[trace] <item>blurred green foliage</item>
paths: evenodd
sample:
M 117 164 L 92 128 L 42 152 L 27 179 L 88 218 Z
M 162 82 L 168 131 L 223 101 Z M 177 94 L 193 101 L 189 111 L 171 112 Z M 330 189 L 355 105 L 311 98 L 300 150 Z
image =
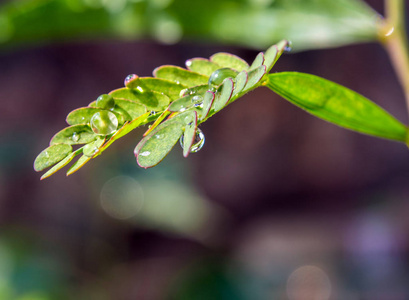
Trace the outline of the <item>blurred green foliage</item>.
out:
M 198 41 L 214 41 L 218 43 L 227 43 L 260 49 L 268 46 L 282 39 L 290 39 L 294 44 L 295 50 L 300 50 L 339 46 L 352 43 L 375 40 L 377 36 L 377 13 L 360 0 L 242 0 L 236 1 L 226 0 L 58 0 L 16 0 L 7 2 L 0 7 L 0 45 L 7 46 L 33 44 L 80 39 L 120 38 L 128 39 L 152 38 L 161 42 L 171 44 L 179 41 L 183 38 Z

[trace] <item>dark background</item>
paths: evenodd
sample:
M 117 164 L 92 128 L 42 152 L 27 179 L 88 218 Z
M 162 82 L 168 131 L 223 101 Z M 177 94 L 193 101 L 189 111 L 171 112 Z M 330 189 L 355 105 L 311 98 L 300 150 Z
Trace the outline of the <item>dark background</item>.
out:
M 0 53 L 0 227 L 0 299 L 48 300 L 57 299 L 286 299 L 295 270 L 307 271 L 306 279 L 313 277 L 305 266 L 313 266 L 327 276 L 332 286 L 332 299 L 372 299 L 398 300 L 409 299 L 409 217 L 409 151 L 404 145 L 351 132 L 310 116 L 263 87 L 250 93 L 201 126 L 206 138 L 205 147 L 185 160 L 178 145 L 164 161 L 153 169 L 145 170 L 137 166 L 132 152 L 144 130 L 138 130 L 111 146 L 109 150 L 69 178 L 62 171 L 42 182 L 31 167 L 36 155 L 47 146 L 51 136 L 65 126 L 64 117 L 73 109 L 86 105 L 102 93 L 120 87 L 127 73 L 150 76 L 153 69 L 162 64 L 184 65 L 185 60 L 192 57 L 207 57 L 218 51 L 231 52 L 251 62 L 258 52 L 242 48 L 185 41 L 171 46 L 144 40 L 132 42 L 111 40 L 94 42 L 74 42 L 6 50 Z M 379 104 L 407 124 L 404 97 L 386 53 L 379 44 L 363 44 L 332 49 L 283 55 L 273 71 L 299 71 L 315 74 L 349 87 Z M 297 299 L 328 299 L 307 297 L 311 283 Z M 382 13 L 382 1 L 370 1 L 374 8 Z M 111 181 L 122 180 L 118 188 Z

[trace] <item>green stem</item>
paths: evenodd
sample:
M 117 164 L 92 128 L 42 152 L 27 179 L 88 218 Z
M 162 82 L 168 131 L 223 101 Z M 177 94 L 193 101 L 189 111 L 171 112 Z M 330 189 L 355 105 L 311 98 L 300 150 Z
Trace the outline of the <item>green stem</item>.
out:
M 409 112 L 409 52 L 408 41 L 405 26 L 405 0 L 385 0 L 385 7 L 386 21 L 381 24 L 379 31 L 379 39 L 386 49 L 389 54 L 392 64 L 397 74 L 400 83 L 404 91 L 405 95 L 408 112 Z

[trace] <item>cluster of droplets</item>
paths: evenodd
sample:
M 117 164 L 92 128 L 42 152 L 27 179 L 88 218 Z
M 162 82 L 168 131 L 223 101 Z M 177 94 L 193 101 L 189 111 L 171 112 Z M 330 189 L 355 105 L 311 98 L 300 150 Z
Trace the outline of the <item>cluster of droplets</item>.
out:
M 205 137 L 201 129 L 197 128 L 194 140 L 190 150 L 190 153 L 195 153 L 201 150 L 203 147 L 205 143 Z M 184 136 L 183 134 L 180 138 L 180 144 L 183 149 L 184 141 Z

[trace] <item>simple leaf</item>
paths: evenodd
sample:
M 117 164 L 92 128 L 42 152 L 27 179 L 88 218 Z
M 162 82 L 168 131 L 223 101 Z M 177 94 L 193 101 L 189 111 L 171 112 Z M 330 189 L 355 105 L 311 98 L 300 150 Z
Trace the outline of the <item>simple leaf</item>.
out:
M 190 71 L 176 66 L 166 65 L 157 68 L 153 71 L 153 75 L 157 78 L 165 79 L 190 87 L 207 84 L 208 80 L 207 76 Z
M 260 81 L 266 73 L 266 66 L 264 65 L 261 66 L 248 72 L 248 75 L 247 82 L 244 88 L 243 88 L 242 92 L 246 92 L 254 88 Z
M 161 111 L 169 105 L 170 101 L 169 97 L 163 94 L 156 92 L 147 91 L 141 92 L 136 89 L 123 88 L 122 88 L 111 91 L 109 94 L 115 98 L 113 99 L 124 99 L 136 102 L 145 106 L 148 110 L 157 111 Z
M 213 106 L 215 112 L 219 112 L 222 108 L 226 106 L 232 95 L 233 90 L 234 86 L 233 80 L 230 78 L 226 78 L 216 94 Z
M 70 144 L 85 144 L 91 142 L 97 138 L 97 136 L 91 129 L 89 125 L 74 125 L 65 128 L 56 134 L 54 136 L 50 141 L 50 145 L 61 143 Z
M 72 161 L 73 158 L 79 154 L 82 153 L 82 148 L 80 148 L 70 154 L 65 158 L 51 168 L 45 173 L 44 173 L 40 179 L 41 180 L 45 179 L 56 173 L 59 170 L 65 166 Z
M 215 63 L 223 68 L 229 68 L 237 71 L 240 72 L 240 71 L 249 69 L 249 67 L 248 63 L 239 57 L 235 55 L 227 53 L 222 52 L 214 54 L 210 57 L 210 61 Z
M 256 57 L 252 64 L 251 63 L 250 70 L 251 70 L 259 67 L 264 64 L 264 59 L 265 61 L 264 54 L 265 53 L 260 52 Z
M 203 58 L 193 58 L 186 61 L 186 66 L 189 70 L 206 76 L 210 76 L 214 71 L 221 68 L 221 66 L 215 63 Z
M 274 73 L 268 76 L 267 86 L 275 92 L 299 107 L 318 117 L 337 125 L 363 133 L 389 139 L 405 142 L 407 134 L 407 127 L 401 123 L 380 107 L 361 95 L 347 88 L 330 81 L 317 76 L 303 73 L 291 72 Z
M 135 89 L 140 86 L 144 91 L 153 91 L 162 94 L 162 93 L 166 95 L 172 100 L 178 99 L 179 97 L 180 90 L 186 88 L 187 86 L 180 84 L 175 83 L 175 82 L 163 79 L 158 78 L 146 77 L 139 77 L 135 80 L 133 80 L 126 85 L 131 88 Z
M 59 162 L 69 155 L 72 151 L 72 146 L 67 144 L 62 143 L 60 144 L 55 144 L 50 146 L 42 151 L 36 158 L 34 164 L 34 169 L 37 171 L 41 171 Z
M 212 106 L 215 98 L 215 94 L 211 91 L 207 91 L 204 95 L 203 104 L 203 108 L 201 114 L 200 120 L 202 121 L 203 120 L 208 116 Z
M 185 127 L 185 129 L 183 135 L 183 155 L 184 157 L 188 157 L 195 139 L 197 127 L 197 114 L 198 113 L 194 112 L 194 117 L 192 122 L 188 123 Z

